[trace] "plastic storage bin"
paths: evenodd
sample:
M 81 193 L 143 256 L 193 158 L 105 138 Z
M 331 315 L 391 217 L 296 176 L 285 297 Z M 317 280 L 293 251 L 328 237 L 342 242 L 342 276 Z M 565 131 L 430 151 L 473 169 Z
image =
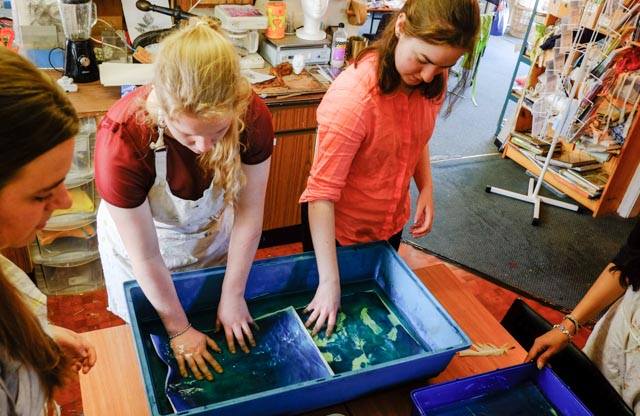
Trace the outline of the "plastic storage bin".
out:
M 36 275 L 38 286 L 46 295 L 52 295 L 77 294 L 99 289 L 104 285 L 101 265 L 99 257 L 95 256 L 90 259 L 83 259 L 78 263 L 68 266 L 49 265 L 43 264 L 38 268 L 41 273 L 40 277 Z
M 55 230 L 67 230 L 80 227 L 94 222 L 96 218 L 97 206 L 97 202 L 93 179 L 84 184 L 68 189 L 73 204 L 70 208 L 62 210 L 55 210 L 46 225 L 45 229 L 50 231 Z
M 414 415 L 455 415 L 459 416 L 483 414 L 508 415 L 540 415 L 586 416 L 592 414 L 579 400 L 550 368 L 537 369 L 533 363 L 527 363 L 449 382 L 439 384 L 416 390 L 411 393 L 414 409 Z
M 79 132 L 75 138 L 74 153 L 71 167 L 65 179 L 65 186 L 68 188 L 73 188 L 92 180 L 94 176 L 93 159 L 97 127 L 95 118 L 90 117 L 80 119 L 80 127 Z
M 98 254 L 98 249 L 96 229 L 96 223 L 94 222 L 83 226 L 66 230 L 58 230 L 54 231 L 44 230 L 38 232 L 36 243 L 33 245 L 32 256 L 33 261 L 38 264 L 61 265 L 77 263 L 87 259 L 95 258 Z
M 509 33 L 513 36 L 517 38 L 523 38 L 526 32 L 532 13 L 533 13 L 532 6 L 519 0 L 516 0 L 513 4 L 511 11 L 509 26 Z
M 423 352 L 395 360 L 281 387 L 198 407 L 185 411 L 180 411 L 180 415 L 289 415 L 346 401 L 369 392 L 420 377 L 434 376 L 443 370 L 456 352 L 470 347 L 470 340 L 397 254 L 388 244 L 377 243 L 337 249 L 343 287 L 360 284 L 371 285 L 384 294 L 415 341 L 423 347 Z M 124 284 L 136 349 L 152 414 L 157 415 L 174 413 L 165 394 L 166 368 L 155 352 L 151 338 L 159 334 L 166 337 L 155 311 L 136 282 L 132 281 Z M 308 293 L 307 302 L 311 299 L 319 281 L 315 257 L 311 252 L 298 255 L 255 261 L 249 275 L 245 296 L 254 317 L 260 316 L 256 309 L 261 302 L 292 294 Z M 196 317 L 204 311 L 214 312 L 218 303 L 225 271 L 224 266 L 196 271 L 176 273 L 173 277 L 178 296 L 194 325 L 201 329 Z

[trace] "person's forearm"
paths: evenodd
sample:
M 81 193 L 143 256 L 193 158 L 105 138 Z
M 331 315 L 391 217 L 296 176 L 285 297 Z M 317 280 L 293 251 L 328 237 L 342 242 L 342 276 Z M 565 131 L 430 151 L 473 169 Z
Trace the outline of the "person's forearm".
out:
M 175 333 L 183 329 L 188 323 L 188 319 L 181 305 L 169 271 L 164 263 L 162 258 L 159 253 L 156 257 L 132 262 L 133 271 L 136 279 L 150 303 L 154 306 L 168 333 Z
M 584 323 L 594 318 L 603 310 L 624 294 L 626 288 L 620 285 L 619 278 L 620 272 L 609 271 L 613 264 L 608 264 L 586 294 L 575 308 L 571 314 L 579 323 Z M 569 325 L 572 323 L 564 321 Z
M 417 163 L 414 173 L 413 177 L 419 192 L 423 192 L 423 190 L 430 192 L 432 192 L 432 180 L 430 164 L 430 158 L 428 144 L 423 148 L 420 158 Z
M 135 208 L 128 209 L 116 207 L 103 200 L 115 224 L 126 251 L 130 259 L 133 273 L 144 293 L 156 310 L 166 329 L 170 334 L 182 330 L 188 323 L 186 315 L 180 303 L 168 269 L 161 255 L 157 238 L 157 234 L 148 200 Z
M 339 283 L 339 273 L 337 259 L 335 233 L 335 218 L 334 203 L 330 201 L 322 200 L 309 202 L 309 223 L 312 239 L 317 260 L 320 283 Z
M 249 272 L 255 256 L 260 239 L 262 227 L 262 216 L 258 216 L 243 218 L 240 212 L 234 223 L 230 240 L 225 277 L 223 282 L 222 291 L 223 296 L 244 297 L 246 284 Z

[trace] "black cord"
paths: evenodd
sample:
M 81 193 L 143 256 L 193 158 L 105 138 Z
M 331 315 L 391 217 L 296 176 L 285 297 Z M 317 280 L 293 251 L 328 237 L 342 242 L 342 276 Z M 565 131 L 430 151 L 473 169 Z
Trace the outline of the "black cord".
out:
M 48 56 L 48 60 L 50 67 L 60 73 L 64 73 L 64 71 L 57 68 L 53 65 L 51 59 L 51 55 L 54 50 L 61 50 L 64 54 L 65 50 L 64 49 L 59 47 L 55 47 L 50 50 Z

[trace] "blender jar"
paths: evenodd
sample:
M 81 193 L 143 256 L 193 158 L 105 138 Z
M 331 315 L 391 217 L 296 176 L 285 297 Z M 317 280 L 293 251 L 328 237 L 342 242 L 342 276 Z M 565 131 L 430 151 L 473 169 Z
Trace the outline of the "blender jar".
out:
M 60 15 L 63 28 L 66 38 L 73 41 L 86 40 L 90 38 L 92 26 L 97 22 L 97 12 L 95 3 L 89 0 L 59 0 Z

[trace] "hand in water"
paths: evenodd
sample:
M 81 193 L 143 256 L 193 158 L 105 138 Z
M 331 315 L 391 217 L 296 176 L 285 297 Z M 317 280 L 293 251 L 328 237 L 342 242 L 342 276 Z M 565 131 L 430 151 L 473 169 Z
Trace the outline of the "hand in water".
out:
M 305 313 L 311 313 L 305 324 L 307 328 L 313 325 L 312 335 L 318 334 L 326 322 L 326 334 L 327 338 L 331 336 L 335 327 L 337 314 L 340 304 L 340 298 L 341 290 L 339 282 L 320 283 L 312 300 L 306 308 Z
M 249 353 L 249 348 L 246 342 L 254 348 L 256 345 L 250 326 L 256 326 L 249 312 L 246 302 L 243 297 L 235 298 L 222 296 L 218 308 L 218 312 L 216 326 L 216 330 L 219 330 L 221 325 L 224 329 L 225 335 L 230 353 L 236 353 L 235 341 L 237 340 L 238 344 L 243 352 Z
M 211 382 L 214 378 L 208 366 L 210 366 L 218 373 L 222 373 L 223 369 L 207 349 L 209 348 L 216 352 L 220 353 L 221 351 L 214 340 L 193 328 L 189 328 L 185 333 L 172 339 L 170 344 L 177 362 L 181 374 L 184 378 L 188 376 L 187 365 L 196 379 L 200 380 L 204 377 Z

